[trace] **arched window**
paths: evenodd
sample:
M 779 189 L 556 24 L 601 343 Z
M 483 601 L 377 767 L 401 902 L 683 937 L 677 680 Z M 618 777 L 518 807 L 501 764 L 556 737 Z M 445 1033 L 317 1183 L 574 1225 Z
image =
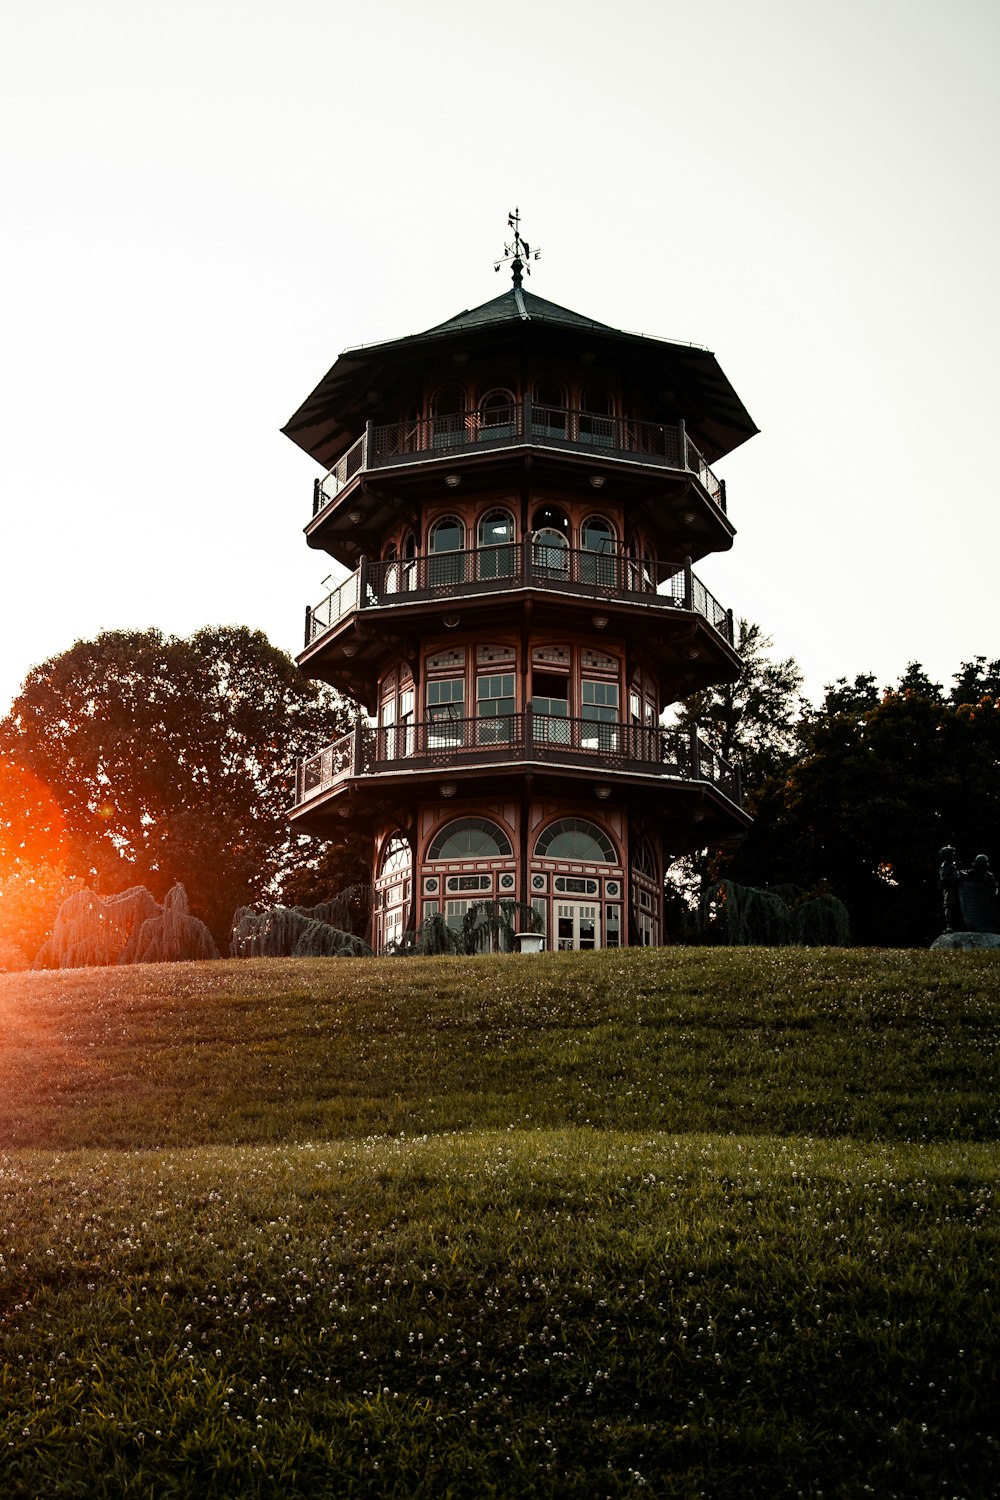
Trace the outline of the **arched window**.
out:
M 652 881 L 656 881 L 656 868 L 653 853 L 648 839 L 642 837 L 634 847 L 632 861 L 634 871 Z
M 397 562 L 397 547 L 395 542 L 390 542 L 383 549 L 381 592 L 388 595 L 398 592 L 400 584 L 400 572 Z
M 615 546 L 615 534 L 613 528 L 607 519 L 601 516 L 591 516 L 584 523 L 581 535 L 582 545 L 585 550 L 600 553 L 607 554 L 613 551 Z
M 608 835 L 596 825 L 586 820 L 575 818 L 563 818 L 549 825 L 538 837 L 535 847 L 535 856 L 541 858 L 577 860 L 588 863 L 618 863 L 618 857 L 613 844 Z
M 437 833 L 431 843 L 427 857 L 429 861 L 446 860 L 460 860 L 477 857 L 512 857 L 512 847 L 509 838 L 497 824 L 486 818 L 460 818 L 448 824 Z
M 384 846 L 379 868 L 379 878 L 409 872 L 411 863 L 411 853 L 409 841 L 402 834 L 398 833 L 391 836 Z
M 405 589 L 413 589 L 416 585 L 416 539 L 413 530 L 406 532 L 403 549 L 404 564 L 402 569 L 403 585 Z
M 463 445 L 466 440 L 466 394 L 464 388 L 455 383 L 437 389 L 431 400 L 431 446 L 435 448 L 446 448 Z
M 431 402 L 431 413 L 433 417 L 445 417 L 464 414 L 466 406 L 466 395 L 463 387 L 456 384 L 441 387 L 433 396 Z
M 632 533 L 628 540 L 629 572 L 629 589 L 634 592 L 648 592 L 654 589 L 654 574 L 651 553 L 638 533 Z
M 464 570 L 464 556 L 465 528 L 463 522 L 455 516 L 446 516 L 434 522 L 430 529 L 428 550 L 430 554 L 429 581 L 431 586 L 453 585 L 462 581 Z
M 496 388 L 485 393 L 480 404 L 480 439 L 511 438 L 515 432 L 515 398 L 510 390 L 503 388 Z
M 481 579 L 507 578 L 513 576 L 516 571 L 516 552 L 514 546 L 514 519 L 506 510 L 492 509 L 480 518 L 477 531 L 478 545 L 478 572 Z
M 566 576 L 569 570 L 568 541 L 562 533 L 550 528 L 544 528 L 534 533 L 532 562 L 534 570 L 547 576 Z
M 535 512 L 532 557 L 533 569 L 547 576 L 559 575 L 566 576 L 569 571 L 569 522 L 565 512 L 556 506 L 546 505 Z
M 615 534 L 610 522 L 604 516 L 592 516 L 585 521 L 581 533 L 582 548 L 585 553 L 597 555 L 582 557 L 581 562 L 581 577 L 584 582 L 595 583 L 603 587 L 613 587 L 616 581 L 615 556 L 617 550 Z
M 588 387 L 581 393 L 581 409 L 578 421 L 579 438 L 581 443 L 595 448 L 610 448 L 615 446 L 615 426 L 613 402 L 609 391 L 602 387 Z
M 376 926 L 378 951 L 383 953 L 401 940 L 406 924 L 411 891 L 412 860 L 409 840 L 398 830 L 388 838 L 383 846 L 376 879 Z
M 532 395 L 532 437 L 543 440 L 547 438 L 556 441 L 566 438 L 568 419 L 566 388 L 558 380 L 542 378 L 535 382 Z
M 656 863 L 653 851 L 648 840 L 644 838 L 637 843 L 632 852 L 633 888 L 633 915 L 639 942 L 642 946 L 655 946 L 659 940 L 662 888 L 656 873 Z
M 613 401 L 610 393 L 606 388 L 590 386 L 584 389 L 581 396 L 581 410 L 586 413 L 611 417 L 613 413 Z

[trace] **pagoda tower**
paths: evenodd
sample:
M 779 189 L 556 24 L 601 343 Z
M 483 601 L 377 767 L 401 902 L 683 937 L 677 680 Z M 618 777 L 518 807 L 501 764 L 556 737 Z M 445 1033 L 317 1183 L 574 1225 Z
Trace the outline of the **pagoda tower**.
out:
M 739 676 L 732 615 L 703 587 L 692 565 L 733 544 L 725 487 L 711 466 L 758 430 L 712 354 L 703 348 L 626 333 L 535 296 L 522 285 L 528 253 L 513 215 L 512 287 L 501 295 L 420 334 L 345 351 L 282 430 L 326 471 L 316 481 L 306 541 L 348 570 L 348 576 L 308 612 L 300 669 L 354 698 L 370 718 L 297 767 L 293 825 L 319 835 L 354 831 L 373 851 L 375 951 L 384 951 L 435 913 L 457 928 L 474 902 L 516 902 L 517 926 L 534 925 L 550 948 L 581 949 L 661 943 L 664 869 L 678 854 L 738 835 L 748 826 L 737 775 L 696 732 L 662 728 L 664 710 L 692 692 Z

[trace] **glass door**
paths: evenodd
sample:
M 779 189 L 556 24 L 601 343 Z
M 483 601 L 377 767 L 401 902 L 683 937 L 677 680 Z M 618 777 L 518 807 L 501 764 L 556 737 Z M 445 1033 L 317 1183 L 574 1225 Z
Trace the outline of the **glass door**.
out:
M 599 905 L 573 902 L 556 903 L 556 947 L 561 951 L 593 950 L 600 947 Z

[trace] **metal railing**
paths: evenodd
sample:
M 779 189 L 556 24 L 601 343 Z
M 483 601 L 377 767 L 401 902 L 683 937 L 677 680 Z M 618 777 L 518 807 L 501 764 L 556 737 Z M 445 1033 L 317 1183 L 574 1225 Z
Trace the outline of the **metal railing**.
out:
M 318 753 L 296 763 L 296 807 L 346 780 L 419 770 L 441 771 L 514 762 L 548 763 L 607 771 L 651 773 L 670 779 L 711 783 L 738 807 L 742 805 L 739 773 L 692 729 L 667 731 L 660 727 L 540 714 L 530 710 L 493 717 L 442 717 L 381 727 L 359 722 L 352 731 Z
M 708 497 L 726 512 L 725 483 L 718 479 L 682 423 L 675 425 L 549 406 L 528 401 L 378 426 L 372 424 L 323 478 L 315 482 L 313 509 L 314 517 L 359 474 L 391 466 L 507 446 L 528 444 L 653 465 L 695 475 Z
M 531 588 L 607 602 L 624 599 L 656 608 L 688 609 L 702 616 L 728 642 L 734 645 L 733 618 L 688 567 L 634 559 L 618 552 L 602 553 L 573 549 L 532 537 L 521 542 L 435 554 L 409 559 L 364 563 L 316 606 L 307 610 L 305 641 L 306 648 L 351 614 L 371 608 L 391 608 L 432 599 L 447 600 L 521 588 Z

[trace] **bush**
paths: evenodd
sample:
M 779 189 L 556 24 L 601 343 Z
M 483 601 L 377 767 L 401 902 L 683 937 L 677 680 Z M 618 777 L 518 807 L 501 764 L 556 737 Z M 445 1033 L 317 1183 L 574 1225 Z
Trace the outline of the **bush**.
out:
M 709 886 L 702 896 L 697 917 L 697 932 L 702 941 L 735 946 L 762 945 L 847 946 L 851 940 L 847 908 L 835 897 L 826 893 L 810 895 L 791 885 L 779 886 L 771 890 L 739 885 L 729 880 L 721 880 Z
M 169 891 L 161 907 L 144 886 L 135 886 L 114 896 L 102 897 L 85 888 L 72 894 L 58 910 L 51 938 L 40 949 L 33 965 L 37 969 L 61 969 L 142 962 L 217 959 L 220 954 L 205 924 L 190 916 L 185 888 L 179 882 Z

